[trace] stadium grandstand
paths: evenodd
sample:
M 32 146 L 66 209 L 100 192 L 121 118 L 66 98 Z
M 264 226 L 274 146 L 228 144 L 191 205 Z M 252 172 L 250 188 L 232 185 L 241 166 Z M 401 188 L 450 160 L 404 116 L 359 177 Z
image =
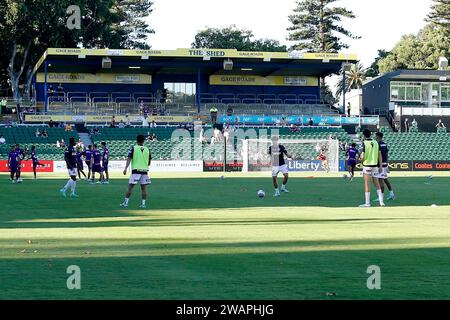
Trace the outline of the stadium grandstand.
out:
M 44 160 L 62 161 L 64 157 L 60 142 L 73 137 L 85 146 L 106 142 L 110 150 L 111 160 L 122 161 L 126 159 L 127 152 L 138 134 L 144 134 L 152 151 L 153 159 L 158 161 L 191 160 L 242 162 L 242 140 L 233 139 L 234 152 L 227 154 L 223 135 L 226 130 L 232 132 L 238 129 L 253 130 L 256 135 L 278 133 L 283 140 L 316 140 L 337 139 L 340 145 L 339 160 L 344 163 L 348 146 L 355 142 L 359 143 L 361 131 L 365 128 L 382 131 L 392 150 L 391 161 L 450 161 L 449 146 L 450 140 L 445 128 L 438 133 L 420 132 L 418 126 L 409 132 L 399 133 L 392 118 L 376 115 L 367 116 L 359 115 L 345 116 L 321 99 L 319 78 L 340 72 L 344 64 L 357 62 L 357 56 L 344 54 L 239 52 L 235 50 L 207 49 L 203 50 L 185 49 L 170 50 L 48 49 L 35 67 L 34 100 L 20 102 L 4 99 L 7 109 L 15 108 L 19 116 L 15 120 L 10 114 L 8 123 L 0 127 L 0 133 L 7 142 L 0 146 L 1 159 L 6 160 L 11 143 L 29 147 L 34 145 Z M 185 128 L 191 139 L 188 156 L 174 153 L 177 142 L 173 137 L 175 130 Z M 291 147 L 301 161 L 314 161 L 317 155 L 313 145 L 293 145 Z M 221 138 L 214 132 L 214 128 L 221 129 Z M 37 135 L 35 131 L 46 132 L 45 136 Z M 64 127 L 68 124 L 72 126 L 70 132 Z M 50 121 L 59 127 L 48 126 Z

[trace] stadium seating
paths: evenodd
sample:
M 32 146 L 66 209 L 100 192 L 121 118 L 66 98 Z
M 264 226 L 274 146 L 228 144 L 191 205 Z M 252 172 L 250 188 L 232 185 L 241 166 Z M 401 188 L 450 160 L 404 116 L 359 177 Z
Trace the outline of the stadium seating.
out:
M 31 126 L 29 127 L 19 126 L 21 127 L 10 128 L 0 127 L 0 135 L 3 135 L 6 141 L 5 145 L 0 146 L 0 155 L 1 159 L 7 159 L 11 144 L 20 144 L 22 148 L 28 147 L 29 149 L 33 144 L 38 151 L 39 158 L 43 160 L 64 160 L 63 149 L 56 146 L 57 140 L 65 139 L 64 140 L 67 144 L 71 136 L 74 137 L 78 142 L 79 136 L 76 131 L 70 132 L 66 132 L 64 128 L 55 128 Z M 48 133 L 48 138 L 34 136 L 37 128 L 41 132 L 45 129 Z
M 151 147 L 154 160 L 175 160 L 183 156 L 174 154 L 172 150 L 176 143 L 171 140 L 172 134 L 176 127 L 159 127 L 155 128 L 127 128 L 123 129 L 106 127 L 101 129 L 101 133 L 92 137 L 93 142 L 98 144 L 102 141 L 107 142 L 111 155 L 111 160 L 122 160 L 126 159 L 129 148 L 133 145 L 137 134 L 156 133 L 158 140 L 146 143 Z M 450 160 L 450 135 L 446 133 L 396 133 L 385 130 L 385 140 L 390 147 L 390 160 Z M 79 138 L 77 132 L 66 132 L 61 128 L 36 127 L 22 127 L 8 128 L 0 127 L 0 135 L 4 136 L 7 144 L 0 146 L 0 159 L 7 159 L 8 152 L 11 144 L 19 143 L 22 147 L 35 145 L 41 159 L 50 160 L 63 160 L 63 150 L 56 146 L 56 141 L 63 139 L 67 142 L 70 137 Z M 268 136 L 275 130 L 279 130 L 280 138 L 288 140 L 293 139 L 322 140 L 331 137 L 338 138 L 340 142 L 352 144 L 353 138 L 343 128 L 305 127 L 298 132 L 291 132 L 289 128 L 266 128 Z M 218 143 L 214 146 L 207 144 L 201 145 L 191 143 L 191 154 L 210 154 L 212 158 L 204 160 L 221 160 L 223 152 L 214 153 L 213 150 L 223 150 L 222 144 Z M 303 146 L 292 144 L 292 153 L 299 155 L 305 159 L 314 159 L 317 155 L 313 147 L 306 150 Z M 41 131 L 45 128 L 49 134 L 49 138 L 35 137 L 35 132 L 37 128 Z M 255 129 L 258 134 L 263 130 L 257 127 L 247 127 L 244 129 Z M 340 159 L 345 159 L 345 152 L 340 150 Z M 189 134 L 194 138 L 198 138 L 191 130 Z M 241 141 L 236 141 L 239 150 Z
M 450 136 L 446 133 L 425 133 L 412 132 L 408 133 L 385 133 L 384 139 L 389 146 L 390 150 L 390 159 L 393 160 L 429 160 L 427 161 L 436 160 L 450 160 Z
M 172 133 L 177 128 L 169 127 L 145 128 L 130 128 L 122 129 L 105 127 L 101 129 L 101 134 L 92 136 L 93 141 L 98 144 L 102 141 L 106 142 L 110 151 L 111 159 L 116 160 L 121 160 L 126 159 L 128 150 L 133 144 L 137 135 L 142 134 L 154 133 L 159 137 L 157 141 L 147 142 L 152 151 L 153 160 L 176 160 L 177 156 L 172 154 L 173 147 L 176 143 L 171 141 Z M 267 130 L 267 134 L 271 134 L 274 129 L 279 130 L 280 139 L 316 139 L 326 140 L 331 136 L 338 139 L 342 142 L 352 143 L 352 138 L 341 128 L 328 128 L 312 127 L 310 128 L 303 128 L 298 132 L 291 132 L 289 128 L 276 128 Z M 204 154 L 213 155 L 212 159 L 204 159 L 207 160 L 219 160 L 223 155 L 220 151 L 217 155 L 211 150 L 223 150 L 222 144 L 211 146 L 208 144 L 203 145 Z M 306 153 L 302 151 L 298 144 L 292 152 L 299 154 L 306 159 L 312 159 L 317 155 L 313 147 Z M 199 145 L 191 144 L 191 155 L 200 154 Z M 260 129 L 256 127 L 247 127 L 244 129 L 255 129 L 258 134 Z M 345 158 L 345 153 L 341 150 L 340 158 Z M 237 149 L 241 146 L 238 140 Z M 193 132 L 190 132 L 191 137 L 194 137 Z

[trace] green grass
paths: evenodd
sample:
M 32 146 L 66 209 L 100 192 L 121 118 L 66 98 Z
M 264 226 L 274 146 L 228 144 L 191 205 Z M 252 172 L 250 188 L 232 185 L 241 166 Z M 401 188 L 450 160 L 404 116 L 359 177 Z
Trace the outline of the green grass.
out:
M 425 177 L 401 175 L 392 179 L 399 199 L 385 208 L 360 209 L 355 207 L 362 202 L 362 179 L 358 178 L 351 184 L 337 177 L 308 179 L 304 176 L 293 178 L 289 184 L 291 193 L 279 199 L 272 198 L 271 180 L 259 174 L 249 175 L 229 175 L 222 181 L 215 175 L 157 176 L 150 188 L 149 210 L 138 210 L 139 201 L 137 190 L 127 211 L 119 207 L 127 180 L 117 178 L 108 186 L 92 186 L 81 181 L 78 191 L 80 199 L 62 199 L 57 192 L 66 179 L 54 177 L 12 185 L 4 174 L 0 179 L 0 299 L 450 299 L 450 177 L 436 176 L 431 185 Z M 82 290 L 69 291 L 66 286 L 68 265 L 79 265 L 82 273 Z M 367 290 L 367 268 L 371 265 L 381 266 L 382 290 Z M 255 194 L 258 189 L 266 189 L 267 197 L 259 200 Z M 326 292 L 334 292 L 337 296 L 327 297 Z

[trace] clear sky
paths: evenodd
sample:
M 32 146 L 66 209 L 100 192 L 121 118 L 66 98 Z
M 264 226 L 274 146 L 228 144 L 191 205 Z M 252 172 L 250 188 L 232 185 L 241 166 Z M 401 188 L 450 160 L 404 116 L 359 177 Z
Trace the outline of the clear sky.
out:
M 289 15 L 295 7 L 296 0 L 154 0 L 154 10 L 149 19 L 151 25 L 157 33 L 150 37 L 150 43 L 153 49 L 165 49 L 188 48 L 193 41 L 195 34 L 206 26 L 213 27 L 224 27 L 232 24 L 252 30 L 257 38 L 271 38 L 279 40 L 283 44 L 289 44 L 286 40 Z M 355 34 L 359 35 L 363 39 L 347 41 L 351 46 L 346 52 L 356 53 L 365 67 L 369 66 L 377 55 L 377 49 L 391 49 L 403 34 L 415 33 L 426 24 L 424 19 L 430 10 L 431 0 L 340 0 L 335 4 L 344 6 L 351 10 L 357 15 L 356 19 L 344 21 L 345 27 Z

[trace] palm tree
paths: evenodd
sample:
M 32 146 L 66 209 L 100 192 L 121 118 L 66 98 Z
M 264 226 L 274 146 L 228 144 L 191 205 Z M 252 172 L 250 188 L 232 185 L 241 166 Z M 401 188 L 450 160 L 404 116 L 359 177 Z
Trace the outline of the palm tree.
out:
M 365 76 L 366 71 L 361 63 L 357 63 L 352 65 L 350 71 L 346 71 L 345 79 L 346 85 L 346 92 L 350 92 L 353 89 L 361 89 L 364 81 L 366 80 L 366 74 Z M 338 98 L 342 95 L 343 87 L 343 79 L 342 76 L 336 85 L 336 97 Z

